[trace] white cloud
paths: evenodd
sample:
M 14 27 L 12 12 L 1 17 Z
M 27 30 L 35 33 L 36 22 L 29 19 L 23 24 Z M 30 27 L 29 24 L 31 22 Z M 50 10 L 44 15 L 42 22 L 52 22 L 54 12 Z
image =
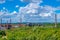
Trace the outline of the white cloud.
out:
M 19 12 L 24 13 L 37 13 L 37 9 L 39 8 L 39 5 L 35 3 L 31 3 L 29 4 L 24 7 L 20 7 Z M 34 6 L 33 7 L 33 5 L 34 5 Z
M 6 9 L 4 6 L 3 9 Z
M 36 3 L 42 3 L 44 1 L 40 0 L 31 0 L 31 2 Z
M 60 6 L 56 8 L 56 10 L 60 10 Z
M 40 5 L 35 3 L 31 3 L 26 6 L 32 9 L 33 8 L 37 9 L 39 6 Z
M 6 18 L 7 19 L 12 18 L 16 18 L 17 14 L 17 13 L 18 12 L 14 11 L 11 13 L 10 13 L 7 11 L 9 10 L 5 11 L 5 7 L 4 10 L 0 11 L 0 18 Z
M 0 0 L 0 4 L 5 3 L 7 1 L 5 0 Z
M 16 8 L 20 7 L 18 6 L 20 5 L 16 5 Z
M 44 17 L 52 16 L 51 15 L 51 13 L 42 13 L 40 14 L 39 15 L 39 16 Z
M 60 19 L 60 14 L 57 14 L 57 19 Z
M 0 16 L 3 15 L 2 11 L 1 13 L 0 11 Z
M 25 13 L 34 13 L 32 14 L 39 12 L 37 10 L 33 9 L 29 10 Z
M 26 2 L 35 3 L 39 4 L 43 2 L 42 0 L 19 0 L 22 2 Z
M 15 11 L 13 11 L 13 13 L 18 13 Z
M 24 7 L 20 7 L 19 12 L 20 13 L 26 14 L 27 13 L 38 13 L 37 9 L 40 7 L 39 4 L 40 2 L 41 4 L 42 0 L 19 0 L 25 2 L 27 2 L 25 1 L 30 2 L 29 4 Z
M 46 6 L 40 6 L 39 4 L 33 3 L 31 3 L 29 4 L 24 7 L 20 7 L 19 12 L 20 12 L 24 14 L 39 14 L 37 15 L 41 14 L 41 16 L 48 16 L 46 17 L 51 16 L 50 14 L 54 12 L 55 8 L 54 8 L 50 6 L 44 5 Z M 34 6 L 33 7 L 33 5 L 34 5 Z M 43 14 L 45 15 L 42 15 Z
M 44 9 L 51 11 L 53 11 L 57 9 L 51 6 L 46 5 L 45 4 Z
M 12 12 L 8 14 L 11 15 L 17 15 L 19 13 L 15 11 Z
M 29 15 L 33 17 L 34 16 L 39 16 L 37 15 Z

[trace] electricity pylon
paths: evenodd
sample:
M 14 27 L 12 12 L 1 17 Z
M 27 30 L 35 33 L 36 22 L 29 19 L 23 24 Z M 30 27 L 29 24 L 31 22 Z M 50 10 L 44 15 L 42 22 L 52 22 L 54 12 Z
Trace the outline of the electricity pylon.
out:
M 55 14 L 55 27 L 57 27 L 57 14 Z
M 2 23 L 2 17 L 0 20 L 1 20 L 1 25 Z

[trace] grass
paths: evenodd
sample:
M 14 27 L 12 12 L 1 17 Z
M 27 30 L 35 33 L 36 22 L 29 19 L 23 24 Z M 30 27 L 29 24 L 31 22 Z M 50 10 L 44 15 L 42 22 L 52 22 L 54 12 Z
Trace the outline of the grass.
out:
M 2 34 L 0 34 L 0 36 L 0 40 L 60 40 L 60 28 L 47 27 L 49 26 L 45 27 L 36 26 L 32 27 L 24 27 L 16 28 L 9 30 L 4 31 L 6 32 L 6 37 L 4 38 L 2 38 Z M 0 32 L 1 33 L 3 31 Z

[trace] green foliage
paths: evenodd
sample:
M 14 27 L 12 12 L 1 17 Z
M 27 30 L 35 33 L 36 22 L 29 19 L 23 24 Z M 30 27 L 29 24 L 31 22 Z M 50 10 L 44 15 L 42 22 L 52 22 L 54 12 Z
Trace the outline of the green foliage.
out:
M 50 28 L 45 27 L 35 26 L 33 27 L 24 27 L 16 28 L 12 30 L 11 28 L 11 30 L 7 30 L 5 31 L 6 33 L 7 39 L 5 40 L 60 40 L 60 28 L 56 28 L 48 27 Z M 0 35 L 2 35 L 1 32 L 0 30 Z M 3 38 L 1 37 L 0 37 L 1 40 Z

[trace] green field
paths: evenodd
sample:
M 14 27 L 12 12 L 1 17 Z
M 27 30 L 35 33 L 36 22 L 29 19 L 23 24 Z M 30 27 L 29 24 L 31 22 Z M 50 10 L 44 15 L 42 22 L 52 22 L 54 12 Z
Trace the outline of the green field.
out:
M 45 27 L 35 26 L 33 27 L 25 27 L 13 28 L 9 30 L 5 30 L 6 35 L 4 39 L 4 37 L 3 34 L 5 33 L 1 33 L 2 31 L 0 31 L 0 36 L 0 40 L 60 40 L 60 28 L 49 27 Z M 5 31 L 3 31 L 3 32 L 4 32 Z

